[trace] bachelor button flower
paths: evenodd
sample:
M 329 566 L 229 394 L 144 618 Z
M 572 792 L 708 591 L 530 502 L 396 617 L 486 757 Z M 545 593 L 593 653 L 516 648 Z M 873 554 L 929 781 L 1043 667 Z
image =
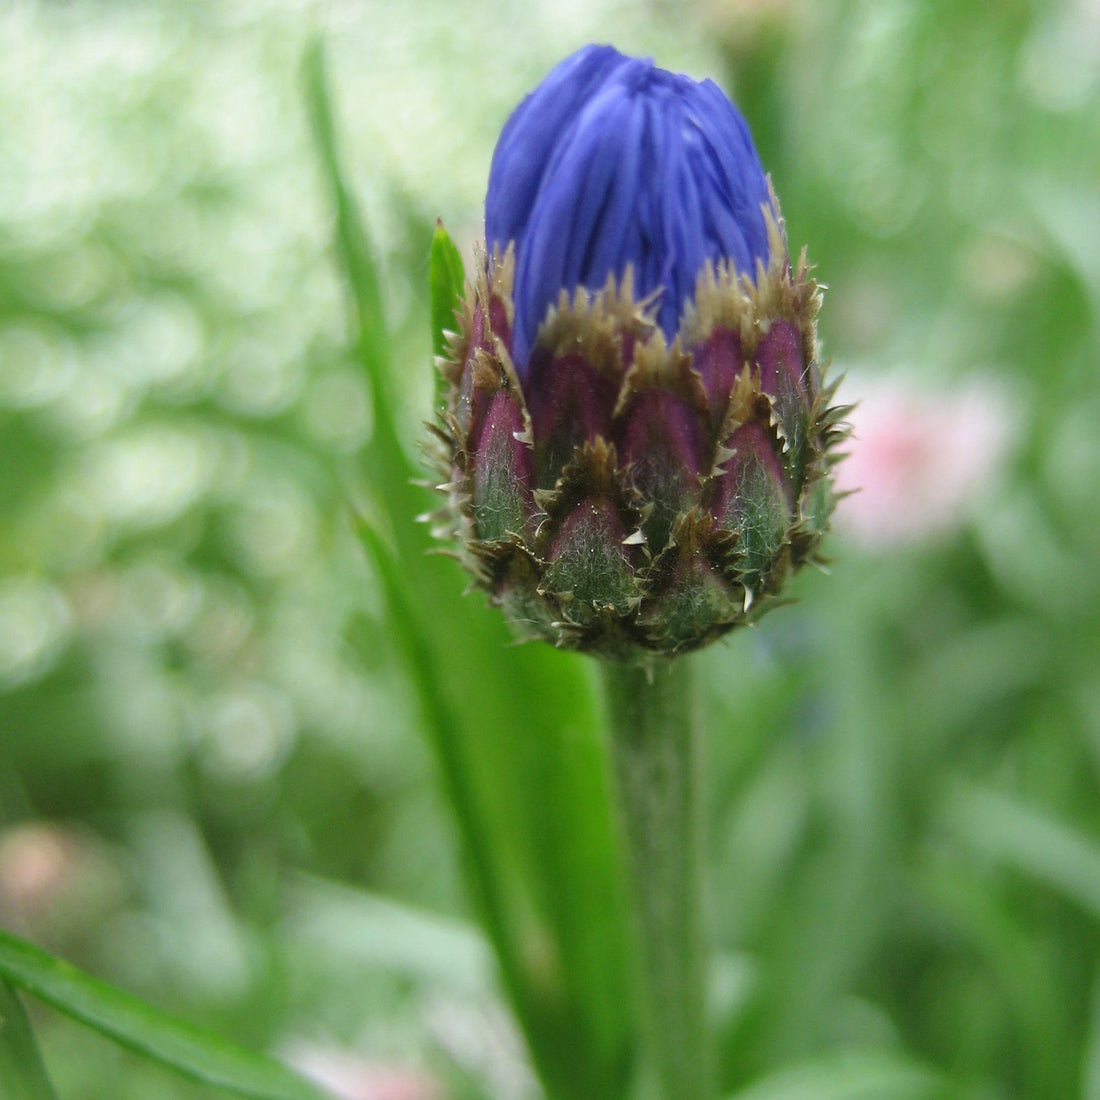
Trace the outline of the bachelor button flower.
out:
M 620 657 L 689 650 L 760 614 L 792 568 L 814 558 L 832 507 L 829 449 L 842 434 L 818 369 L 815 318 L 821 298 L 804 256 L 792 267 L 778 205 L 742 117 L 716 85 L 670 73 L 606 47 L 591 46 L 560 63 L 510 117 L 494 153 L 486 202 L 486 246 L 443 366 L 451 396 L 440 426 L 450 522 L 474 577 L 525 633 L 565 646 Z

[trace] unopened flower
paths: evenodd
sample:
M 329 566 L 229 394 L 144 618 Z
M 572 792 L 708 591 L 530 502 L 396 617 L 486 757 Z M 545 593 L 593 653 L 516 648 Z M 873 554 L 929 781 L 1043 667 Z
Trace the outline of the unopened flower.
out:
M 450 519 L 475 579 L 525 632 L 568 647 L 622 657 L 694 649 L 760 613 L 791 570 L 814 558 L 832 506 L 828 449 L 841 434 L 818 370 L 815 319 L 821 297 L 804 256 L 792 267 L 778 205 L 742 117 L 716 85 L 670 73 L 606 47 L 587 47 L 561 63 L 517 109 L 503 130 L 492 163 L 486 205 L 486 246 L 443 367 L 451 392 L 441 425 Z

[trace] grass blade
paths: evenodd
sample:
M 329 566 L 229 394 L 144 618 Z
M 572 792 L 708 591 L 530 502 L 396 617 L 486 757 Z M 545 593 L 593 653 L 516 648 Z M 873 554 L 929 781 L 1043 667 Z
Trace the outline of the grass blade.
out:
M 197 1080 L 255 1100 L 321 1100 L 325 1094 L 279 1062 L 175 1018 L 110 985 L 84 973 L 69 964 L 0 929 L 0 977 L 122 1045 Z
M 377 268 L 357 205 L 344 179 L 327 88 L 322 41 L 315 39 L 307 50 L 304 61 L 306 98 L 316 145 L 335 214 L 335 240 L 339 261 L 352 297 L 358 355 L 365 368 L 370 392 L 374 421 L 368 458 L 373 478 L 388 505 L 408 497 L 408 486 L 414 472 L 401 446 L 393 415 L 393 404 L 388 395 L 389 345 Z
M 1100 922 L 1100 848 L 1090 838 L 1034 808 L 998 792 L 959 782 L 952 787 L 945 812 L 957 835 L 966 843 L 1018 872 L 1052 887 Z
M 370 522 L 360 526 L 360 539 L 381 574 L 397 643 L 419 697 L 424 725 L 440 763 L 445 788 L 463 835 L 467 870 L 514 1003 L 550 1096 L 615 1100 L 626 1093 L 636 1026 L 627 944 L 629 936 L 594 687 L 589 670 L 576 658 L 540 646 L 515 646 L 503 619 L 479 597 L 462 597 L 462 579 L 453 562 L 429 551 L 437 548 L 426 526 L 412 519 L 432 505 L 424 490 L 410 482 L 414 474 L 401 443 L 387 381 L 391 367 L 377 274 L 351 191 L 343 178 L 320 44 L 313 44 L 306 59 L 307 90 L 322 167 L 328 178 L 336 214 L 336 248 L 358 317 L 359 351 L 375 404 L 375 428 L 362 462 Z M 446 281 L 458 279 L 457 257 L 440 244 Z
M 878 1050 L 822 1058 L 802 1065 L 780 1070 L 739 1092 L 728 1100 L 884 1100 L 944 1100 L 951 1095 L 940 1076 L 899 1055 L 885 1054 Z
M 57 1095 L 48 1076 L 38 1048 L 30 1021 L 15 989 L 0 978 L 0 1094 L 8 1100 L 57 1100 Z

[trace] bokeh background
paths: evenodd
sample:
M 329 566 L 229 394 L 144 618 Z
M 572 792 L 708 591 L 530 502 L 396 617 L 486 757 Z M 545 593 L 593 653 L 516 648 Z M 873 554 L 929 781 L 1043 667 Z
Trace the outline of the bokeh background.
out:
M 381 276 L 397 422 L 413 461 L 433 400 L 427 285 L 429 241 L 439 215 L 470 257 L 494 138 L 513 105 L 564 54 L 595 39 L 722 83 L 747 115 L 782 202 L 792 244 L 806 243 L 828 292 L 820 331 L 855 427 L 829 572 L 799 578 L 796 602 L 699 658 L 707 726 L 709 901 L 724 1094 L 761 1100 L 962 1097 L 978 1100 L 1100 1100 L 1100 7 L 1096 0 L 776 0 L 508 0 L 123 2 L 10 0 L 0 5 L 0 924 L 153 1002 L 297 1064 L 352 1100 L 527 1100 L 539 1091 L 463 881 L 460 832 L 440 784 L 410 663 L 379 576 L 356 535 L 348 499 L 373 476 L 364 459 L 376 422 L 335 237 L 333 194 L 312 126 L 302 59 L 323 42 L 346 185 L 361 207 Z M 53 1078 L 65 1100 L 215 1097 L 48 1010 L 33 1015 Z M 475 711 L 498 654 L 476 654 L 463 705 Z M 526 717 L 516 711 L 506 735 L 522 742 Z M 583 817 L 584 803 L 540 809 Z

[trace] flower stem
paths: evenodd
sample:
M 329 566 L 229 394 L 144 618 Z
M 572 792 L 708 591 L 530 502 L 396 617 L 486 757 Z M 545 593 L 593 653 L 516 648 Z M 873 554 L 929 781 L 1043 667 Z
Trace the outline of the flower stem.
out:
M 690 664 L 683 658 L 648 667 L 602 662 L 622 834 L 627 853 L 630 890 L 641 959 L 639 973 L 647 1043 L 659 1097 L 663 1100 L 709 1100 L 710 1064 L 705 1013 L 704 946 L 702 913 L 698 731 L 692 706 Z

